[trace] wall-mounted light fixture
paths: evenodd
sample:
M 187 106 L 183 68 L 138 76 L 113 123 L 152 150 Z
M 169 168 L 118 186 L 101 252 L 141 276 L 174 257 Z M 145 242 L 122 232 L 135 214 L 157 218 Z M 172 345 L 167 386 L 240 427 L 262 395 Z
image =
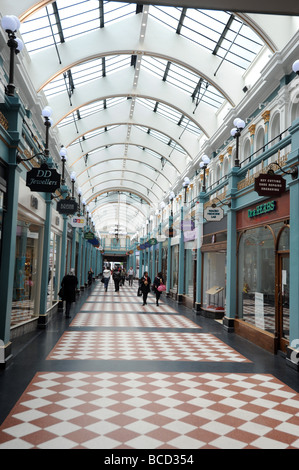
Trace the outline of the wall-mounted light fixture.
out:
M 6 32 L 8 36 L 8 40 L 7 44 L 10 49 L 9 79 L 9 82 L 5 88 L 5 94 L 9 96 L 15 96 L 14 73 L 14 56 L 18 54 L 22 50 L 24 46 L 22 41 L 14 35 L 20 27 L 20 21 L 16 16 L 12 15 L 5 15 L 1 20 L 1 26 Z
M 241 134 L 242 128 L 243 130 L 245 126 L 245 122 L 241 119 L 240 118 L 236 118 L 233 122 L 233 123 L 235 127 L 231 130 L 231 134 L 236 140 L 236 148 L 235 163 L 235 167 L 240 167 L 239 154 L 239 138 Z
M 205 192 L 206 192 L 206 171 L 207 167 L 210 162 L 210 158 L 206 155 L 203 155 L 201 159 L 200 166 L 201 169 L 203 169 L 203 182 L 202 191 Z

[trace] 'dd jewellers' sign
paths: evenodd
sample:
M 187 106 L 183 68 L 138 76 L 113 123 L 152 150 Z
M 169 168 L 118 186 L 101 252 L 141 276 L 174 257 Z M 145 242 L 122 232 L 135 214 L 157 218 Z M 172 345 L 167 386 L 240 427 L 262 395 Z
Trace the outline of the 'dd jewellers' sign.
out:
M 26 179 L 26 186 L 30 188 L 31 191 L 40 192 L 52 193 L 56 191 L 60 186 L 60 174 L 53 168 L 49 168 L 46 164 L 42 164 L 40 168 L 33 168 L 27 172 Z
M 57 212 L 61 214 L 72 215 L 77 212 L 77 203 L 75 200 L 71 199 L 62 199 L 57 202 Z
M 259 196 L 270 196 L 268 197 L 278 196 L 285 192 L 286 185 L 286 181 L 284 179 L 281 175 L 272 174 L 268 173 L 266 174 L 262 174 L 255 178 L 254 186 L 254 190 L 258 193 Z

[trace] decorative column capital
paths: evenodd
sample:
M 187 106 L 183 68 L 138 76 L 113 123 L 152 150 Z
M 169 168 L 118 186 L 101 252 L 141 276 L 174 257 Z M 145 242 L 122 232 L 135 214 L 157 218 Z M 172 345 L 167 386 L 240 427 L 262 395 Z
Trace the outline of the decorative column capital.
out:
M 271 111 L 267 110 L 262 113 L 262 117 L 264 120 L 264 124 L 268 123 L 270 119 L 270 112 Z
M 257 125 L 253 124 L 249 127 L 250 136 L 256 135 L 255 134 L 255 132 L 256 126 Z

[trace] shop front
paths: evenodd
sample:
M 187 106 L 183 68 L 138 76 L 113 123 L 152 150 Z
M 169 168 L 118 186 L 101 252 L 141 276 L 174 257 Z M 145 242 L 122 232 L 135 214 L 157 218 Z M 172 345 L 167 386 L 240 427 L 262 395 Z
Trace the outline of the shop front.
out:
M 206 222 L 203 227 L 203 236 L 201 249 L 202 263 L 202 272 L 201 311 L 201 315 L 212 318 L 219 319 L 223 317 L 225 312 L 226 290 L 226 261 L 227 239 L 227 219 L 225 215 L 222 220 L 213 222 Z
M 5 163 L 0 160 L 0 265 L 1 263 L 1 257 L 2 237 L 2 230 L 3 224 L 4 214 L 6 210 L 6 194 L 7 190 L 6 171 Z
M 286 348 L 289 343 L 289 252 L 290 226 L 289 213 L 289 193 L 284 193 L 281 197 L 270 199 L 246 208 L 237 213 L 238 248 L 237 259 L 238 272 L 237 279 L 237 316 L 235 322 L 235 332 L 275 354 L 279 350 L 286 352 Z

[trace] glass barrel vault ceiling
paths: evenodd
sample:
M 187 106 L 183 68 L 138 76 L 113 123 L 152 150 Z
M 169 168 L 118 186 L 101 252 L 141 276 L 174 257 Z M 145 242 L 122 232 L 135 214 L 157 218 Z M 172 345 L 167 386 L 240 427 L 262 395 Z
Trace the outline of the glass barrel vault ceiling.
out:
M 101 87 L 101 80 L 113 79 L 116 74 L 127 74 L 133 69 L 138 76 L 143 72 L 166 85 L 175 94 L 182 94 L 194 113 L 199 105 L 204 104 L 215 114 L 226 100 L 225 96 L 203 77 L 176 61 L 148 54 L 140 56 L 121 52 L 78 63 L 56 76 L 44 86 L 43 90 L 51 106 L 51 100 L 61 97 L 67 97 L 69 107 L 56 123 L 62 136 L 68 136 L 68 141 L 60 143 L 68 147 L 70 169 L 76 171 L 78 186 L 82 187 L 83 195 L 90 204 L 98 230 L 105 230 L 109 224 L 120 220 L 110 220 L 111 212 L 103 210 L 100 218 L 101 209 L 111 195 L 111 204 L 115 205 L 115 190 L 122 193 L 122 203 L 126 198 L 126 204 L 135 204 L 139 215 L 148 216 L 159 207 L 159 201 L 168 193 L 186 165 L 195 156 L 180 140 L 181 136 L 196 142 L 202 131 L 192 114 L 186 115 L 182 109 L 168 101 L 156 100 L 148 96 L 110 96 L 89 102 L 88 89 L 95 81 Z M 46 54 L 50 47 L 56 50 L 57 64 L 61 63 L 60 47 L 80 36 L 85 37 L 92 31 L 118 24 L 120 38 L 122 34 L 122 25 L 127 19 L 147 10 L 149 18 L 176 35 L 183 38 L 198 48 L 198 55 L 203 50 L 211 56 L 220 57 L 213 75 L 221 74 L 221 68 L 227 64 L 239 74 L 245 72 L 265 44 L 260 37 L 236 15 L 225 11 L 213 11 L 161 6 L 144 6 L 136 4 L 94 0 L 69 1 L 57 0 L 40 9 L 21 24 L 22 37 L 33 62 L 42 50 Z M 105 124 L 105 114 L 126 107 L 131 100 L 127 122 Z M 134 119 L 133 111 L 134 107 L 142 113 L 162 120 L 164 126 L 154 125 L 149 117 L 147 125 Z M 125 223 L 128 233 L 134 233 L 141 223 L 141 218 L 129 216 Z M 86 101 L 74 109 L 73 100 L 79 90 L 86 88 Z M 140 37 L 146 36 L 146 28 L 140 29 Z M 124 211 L 125 204 L 119 204 L 120 210 Z M 59 110 L 54 109 L 54 114 L 59 116 Z M 105 165 L 99 164 L 104 157 Z M 108 158 L 102 156 L 109 151 Z M 173 129 L 180 130 L 175 135 Z M 113 145 L 117 149 L 112 152 Z M 135 190 L 135 198 L 131 197 Z M 118 211 L 118 219 L 122 218 Z M 143 205 L 141 212 L 140 201 Z

